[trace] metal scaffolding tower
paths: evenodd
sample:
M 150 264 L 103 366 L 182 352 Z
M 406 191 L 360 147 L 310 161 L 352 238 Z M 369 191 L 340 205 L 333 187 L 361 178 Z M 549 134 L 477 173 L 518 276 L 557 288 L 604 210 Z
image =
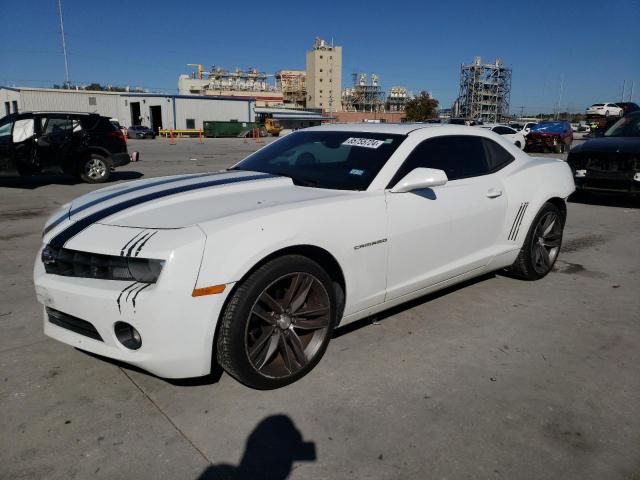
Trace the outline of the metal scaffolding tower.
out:
M 343 110 L 347 111 L 366 112 L 383 112 L 385 108 L 385 94 L 380 85 L 378 76 L 372 73 L 369 80 L 366 73 L 352 73 L 353 85 L 349 88 L 345 89 L 342 94 L 342 102 Z
M 482 64 L 481 58 L 476 56 L 473 64 L 461 66 L 459 96 L 457 100 L 458 116 L 486 122 L 500 122 L 505 117 L 509 115 L 509 107 L 512 70 L 504 66 L 499 57 L 493 64 Z

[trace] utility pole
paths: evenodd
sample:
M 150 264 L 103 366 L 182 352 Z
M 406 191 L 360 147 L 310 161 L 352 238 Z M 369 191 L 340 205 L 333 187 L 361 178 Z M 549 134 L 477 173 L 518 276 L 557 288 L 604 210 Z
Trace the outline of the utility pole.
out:
M 631 84 L 630 92 L 629 97 L 629 102 L 633 101 L 632 100 L 634 87 L 635 81 L 633 80 Z
M 557 109 L 556 120 L 559 118 L 561 105 L 563 91 L 564 77 L 564 73 L 561 74 L 560 82 L 559 95 L 557 105 Z
M 520 119 L 522 119 L 524 115 L 524 112 L 525 106 L 520 106 Z
M 65 84 L 69 89 L 69 75 L 67 54 L 63 20 L 62 7 L 62 0 L 58 0 L 58 6 L 60 22 L 61 33 L 63 52 L 64 57 L 65 73 Z
M 623 80 L 622 93 L 621 98 L 621 102 L 624 102 L 624 97 L 626 84 L 626 80 Z

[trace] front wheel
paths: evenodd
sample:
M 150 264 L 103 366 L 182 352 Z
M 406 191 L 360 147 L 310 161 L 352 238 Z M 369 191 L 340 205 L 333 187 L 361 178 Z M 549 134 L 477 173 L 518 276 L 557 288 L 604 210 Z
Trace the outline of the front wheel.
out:
M 268 262 L 250 275 L 231 296 L 222 315 L 217 341 L 217 361 L 223 369 L 242 383 L 256 389 L 275 389 L 296 381 L 313 369 L 325 352 L 336 322 L 336 297 L 330 276 L 315 262 L 300 255 L 287 255 Z
M 516 260 L 509 270 L 513 276 L 526 280 L 537 280 L 542 278 L 550 272 L 557 258 L 562 242 L 565 217 L 558 207 L 551 203 L 545 203 L 532 222 L 520 252 Z
M 110 176 L 111 170 L 111 162 L 106 158 L 97 154 L 92 154 L 87 158 L 85 159 L 80 168 L 80 178 L 87 183 L 102 183 L 107 181 Z

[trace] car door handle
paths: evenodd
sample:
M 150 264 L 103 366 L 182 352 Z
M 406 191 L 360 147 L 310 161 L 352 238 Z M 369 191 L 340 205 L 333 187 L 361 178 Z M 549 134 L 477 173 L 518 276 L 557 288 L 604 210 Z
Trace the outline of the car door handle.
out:
M 488 190 L 487 195 L 488 198 L 496 198 L 502 195 L 502 191 L 494 188 L 492 188 Z

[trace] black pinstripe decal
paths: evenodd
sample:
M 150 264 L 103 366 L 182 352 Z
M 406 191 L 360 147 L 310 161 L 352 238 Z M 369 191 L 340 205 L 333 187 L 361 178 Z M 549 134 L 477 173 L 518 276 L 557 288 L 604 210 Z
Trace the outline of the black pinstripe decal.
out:
M 139 283 L 136 281 L 124 288 L 120 293 L 117 298 L 117 302 L 119 313 L 121 313 L 121 299 L 124 293 Z
M 132 244 L 131 245 L 126 253 L 126 257 L 130 257 L 135 248 L 144 241 L 151 236 L 151 232 L 147 232 L 142 236 L 140 237 Z
M 115 192 L 99 198 L 80 206 L 60 216 L 46 227 L 43 232 L 43 236 L 65 220 L 69 218 L 73 215 L 77 214 L 95 205 L 129 193 L 157 186 L 195 178 L 199 178 L 209 176 L 219 175 L 226 172 L 214 172 L 202 174 L 181 176 L 177 178 L 165 179 L 147 183 Z
M 508 239 L 511 240 L 515 227 L 517 220 L 521 213 L 524 207 L 524 204 L 521 204 L 512 224 L 512 226 L 508 236 Z
M 516 215 L 515 219 L 508 237 L 509 240 L 515 241 L 519 232 L 519 229 L 525 213 L 528 207 L 529 202 L 523 202 L 521 206 Z
M 142 249 L 151 238 L 159 232 L 155 231 L 150 235 L 141 243 L 139 245 L 135 252 L 134 256 L 137 257 L 140 253 Z
M 144 230 L 140 232 L 139 232 L 124 245 L 121 250 L 120 256 L 124 256 L 125 252 L 125 251 L 129 245 L 133 242 L 140 236 L 144 234 Z
M 139 294 L 145 289 L 150 286 L 152 285 L 150 284 L 146 284 L 145 286 L 136 291 L 136 292 L 132 299 L 132 305 L 134 309 L 136 305 L 136 300 Z
M 276 175 L 266 174 L 259 174 L 214 180 L 198 183 L 185 185 L 156 192 L 152 192 L 111 206 L 80 219 L 58 234 L 51 240 L 50 245 L 56 248 L 63 248 L 67 241 L 91 225 L 110 216 L 127 209 L 150 201 L 180 193 L 221 185 L 242 182 L 272 178 L 276 178 Z

